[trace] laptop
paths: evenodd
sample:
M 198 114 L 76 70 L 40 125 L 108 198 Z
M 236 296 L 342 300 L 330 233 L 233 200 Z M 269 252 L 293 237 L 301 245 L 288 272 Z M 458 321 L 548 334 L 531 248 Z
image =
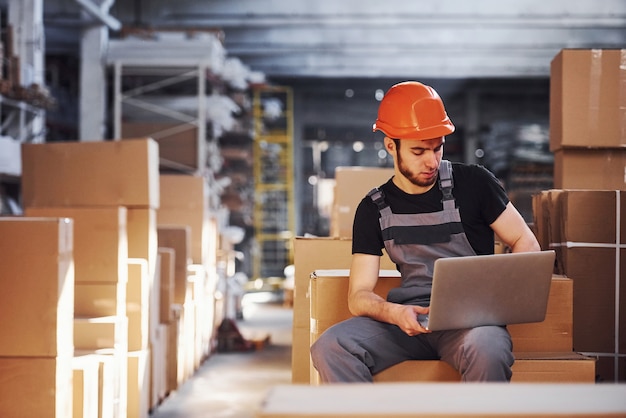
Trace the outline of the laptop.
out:
M 505 325 L 521 323 L 542 322 L 545 318 L 555 259 L 555 250 L 544 251 L 444 258 L 435 260 L 429 315 L 418 315 L 418 319 L 426 329 L 433 331 L 470 328 L 488 325 Z

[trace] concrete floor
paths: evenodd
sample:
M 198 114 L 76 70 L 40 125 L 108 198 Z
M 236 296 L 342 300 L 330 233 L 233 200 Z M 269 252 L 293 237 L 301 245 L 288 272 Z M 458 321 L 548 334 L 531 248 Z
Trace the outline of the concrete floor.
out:
M 246 339 L 255 340 L 269 334 L 269 342 L 257 350 L 246 352 L 238 352 L 214 353 L 202 364 L 194 376 L 182 384 L 178 390 L 167 397 L 151 414 L 150 418 L 254 418 L 267 390 L 275 384 L 291 383 L 292 309 L 286 307 L 271 294 L 253 294 L 244 296 L 243 307 L 244 320 L 237 321 L 239 330 Z

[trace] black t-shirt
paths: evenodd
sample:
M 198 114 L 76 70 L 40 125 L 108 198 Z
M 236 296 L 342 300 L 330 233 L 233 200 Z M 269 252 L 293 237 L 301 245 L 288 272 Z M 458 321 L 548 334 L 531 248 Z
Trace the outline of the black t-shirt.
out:
M 494 250 L 494 234 L 489 225 L 494 222 L 504 210 L 509 201 L 506 193 L 500 182 L 492 173 L 482 166 L 453 163 L 453 175 L 454 185 L 453 192 L 464 230 L 473 249 L 479 255 L 492 254 Z M 367 196 L 362 199 L 356 210 L 353 227 L 352 253 L 361 253 L 381 256 L 384 247 L 379 220 L 380 216 L 377 205 Z M 408 194 L 397 187 L 391 179 L 380 187 L 385 195 L 386 202 L 394 213 L 400 214 L 437 212 L 442 210 L 442 193 L 437 184 L 424 194 Z

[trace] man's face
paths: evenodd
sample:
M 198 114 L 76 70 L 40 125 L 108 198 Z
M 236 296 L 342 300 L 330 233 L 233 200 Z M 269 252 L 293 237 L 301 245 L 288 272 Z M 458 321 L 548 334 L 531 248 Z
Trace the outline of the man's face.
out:
M 427 188 L 433 185 L 437 179 L 438 168 L 443 155 L 444 136 L 430 140 L 408 140 L 390 141 L 395 148 L 396 156 L 396 162 L 398 170 L 402 175 L 414 185 L 423 188 Z

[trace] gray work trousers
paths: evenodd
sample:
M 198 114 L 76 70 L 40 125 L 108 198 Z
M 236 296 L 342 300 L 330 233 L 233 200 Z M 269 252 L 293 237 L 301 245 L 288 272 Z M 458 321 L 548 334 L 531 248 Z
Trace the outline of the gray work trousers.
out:
M 312 362 L 320 375 L 322 382 L 371 382 L 374 374 L 405 360 L 425 360 L 440 359 L 449 364 L 460 373 L 464 382 L 509 382 L 512 376 L 511 367 L 514 361 L 510 334 L 505 327 L 489 326 L 463 330 L 439 331 L 410 337 L 396 326 L 364 317 L 354 317 L 329 327 L 311 347 Z

